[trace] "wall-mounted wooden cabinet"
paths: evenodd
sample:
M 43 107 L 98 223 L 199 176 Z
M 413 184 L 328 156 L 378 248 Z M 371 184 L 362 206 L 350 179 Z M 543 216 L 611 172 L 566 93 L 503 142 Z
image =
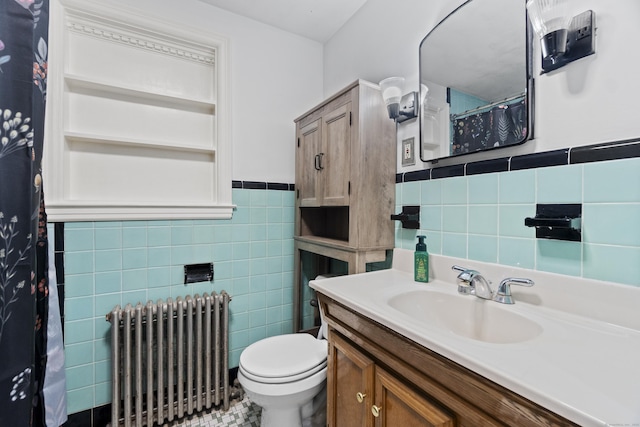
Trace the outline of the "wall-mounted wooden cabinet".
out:
M 395 124 L 388 117 L 378 86 L 360 79 L 296 119 L 296 146 L 295 263 L 295 279 L 294 319 L 299 323 L 302 269 L 300 250 L 348 263 L 348 274 L 365 272 L 367 263 L 385 261 L 387 250 L 394 248 L 394 223 L 389 219 L 395 208 L 396 141 Z M 316 273 L 327 273 L 321 269 Z
M 300 183 L 300 207 L 327 206 L 349 206 L 350 195 L 351 124 L 352 120 L 351 101 L 346 104 L 341 105 L 300 129 L 298 135 L 299 144 L 297 161 L 301 167 L 297 169 L 296 183 Z

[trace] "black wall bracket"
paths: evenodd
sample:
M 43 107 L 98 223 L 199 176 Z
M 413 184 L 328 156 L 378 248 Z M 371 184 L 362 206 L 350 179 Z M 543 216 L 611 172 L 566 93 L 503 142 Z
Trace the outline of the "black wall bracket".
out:
M 541 238 L 572 241 L 581 241 L 582 220 L 581 216 L 582 204 L 537 204 L 535 218 L 527 217 L 524 221 L 525 226 L 536 228 L 536 237 Z
M 402 228 L 409 229 L 420 229 L 420 206 L 403 206 L 400 214 L 391 214 L 391 220 L 398 220 L 402 222 Z

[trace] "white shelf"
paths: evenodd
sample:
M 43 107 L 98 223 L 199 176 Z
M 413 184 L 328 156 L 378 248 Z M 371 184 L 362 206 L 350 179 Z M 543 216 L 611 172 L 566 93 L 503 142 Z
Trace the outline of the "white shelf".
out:
M 138 220 L 149 219 L 230 219 L 233 213 L 231 179 L 227 61 L 229 41 L 212 33 L 194 33 L 191 28 L 171 22 L 155 21 L 124 8 L 79 0 L 55 0 L 51 9 L 49 79 L 46 138 L 49 142 L 43 161 L 43 174 L 48 186 L 46 201 L 49 218 L 52 222 L 65 221 Z
M 211 115 L 215 115 L 216 111 L 216 106 L 215 102 L 189 98 L 182 96 L 176 96 L 158 92 L 144 90 L 124 84 L 114 84 L 73 74 L 65 73 L 64 79 L 70 91 L 79 93 L 84 92 L 92 92 L 98 94 L 116 94 L 126 98 L 129 102 L 144 103 L 150 103 L 171 108 L 197 112 Z
M 216 151 L 214 148 L 204 148 L 200 146 L 186 145 L 177 145 L 173 143 L 131 138 L 123 138 L 115 136 L 100 135 L 87 133 L 73 132 L 65 131 L 64 136 L 67 141 L 74 142 L 86 143 L 105 144 L 123 146 L 146 148 L 150 149 L 197 153 L 215 155 Z
M 56 222 L 97 221 L 142 220 L 202 219 L 228 219 L 232 217 L 234 206 L 217 204 L 203 205 L 196 204 L 180 206 L 162 205 L 134 205 L 125 203 L 119 204 L 109 204 L 99 203 L 93 204 L 86 202 L 66 202 L 47 205 L 47 216 L 56 216 Z

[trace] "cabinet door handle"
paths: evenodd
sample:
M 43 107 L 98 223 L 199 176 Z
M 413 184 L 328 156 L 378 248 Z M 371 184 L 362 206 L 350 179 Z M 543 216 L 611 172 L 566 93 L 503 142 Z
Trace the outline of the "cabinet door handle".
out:
M 364 399 L 366 396 L 366 394 L 361 392 L 359 392 L 356 394 L 356 398 L 359 403 L 363 403 Z
M 371 411 L 374 417 L 376 417 L 376 418 L 380 416 L 380 412 L 382 411 L 382 407 L 379 407 L 375 405 L 373 405 L 371 409 Z
M 324 153 L 318 153 L 320 154 L 316 154 L 314 161 L 315 164 L 314 165 L 316 170 L 322 170 L 324 167 L 322 163 L 322 158 L 323 160 Z

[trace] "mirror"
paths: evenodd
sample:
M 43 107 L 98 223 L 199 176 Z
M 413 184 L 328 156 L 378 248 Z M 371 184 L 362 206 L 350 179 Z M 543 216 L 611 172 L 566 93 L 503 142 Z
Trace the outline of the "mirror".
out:
M 421 42 L 419 50 L 419 64 L 420 98 L 423 103 L 420 113 L 420 156 L 422 160 L 434 162 L 443 158 L 510 146 L 525 142 L 531 135 L 531 109 L 530 72 L 531 32 L 528 28 L 525 0 L 468 0 L 441 21 Z

